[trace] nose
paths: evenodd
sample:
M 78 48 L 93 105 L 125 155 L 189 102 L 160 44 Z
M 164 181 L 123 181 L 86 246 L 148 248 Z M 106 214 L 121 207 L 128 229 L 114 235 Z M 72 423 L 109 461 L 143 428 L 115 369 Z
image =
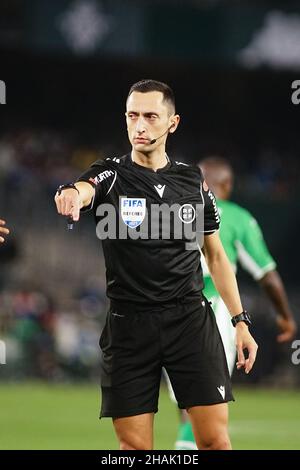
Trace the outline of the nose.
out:
M 137 121 L 136 124 L 136 132 L 139 134 L 143 134 L 141 133 L 145 132 L 146 128 L 145 126 L 145 122 L 144 118 L 140 116 Z

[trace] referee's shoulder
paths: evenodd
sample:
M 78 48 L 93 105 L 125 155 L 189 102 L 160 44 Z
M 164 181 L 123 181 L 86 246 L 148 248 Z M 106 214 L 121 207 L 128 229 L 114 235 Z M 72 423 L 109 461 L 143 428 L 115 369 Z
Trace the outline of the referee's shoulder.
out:
M 198 166 L 194 164 L 189 164 L 185 162 L 176 160 L 172 160 L 174 167 L 179 171 L 184 171 L 182 172 L 189 171 L 193 171 L 199 174 L 200 170 Z
M 101 167 L 105 168 L 117 167 L 125 163 L 125 161 L 126 155 L 125 155 L 121 157 L 114 157 L 116 156 L 108 157 L 107 157 L 103 159 L 98 159 L 97 161 L 93 162 L 91 166 L 94 167 L 98 166 Z
M 185 162 L 180 161 L 176 160 L 173 160 L 173 167 L 178 173 L 190 175 L 199 178 L 199 175 L 202 179 L 202 174 L 200 169 L 197 165 L 193 164 L 188 164 Z

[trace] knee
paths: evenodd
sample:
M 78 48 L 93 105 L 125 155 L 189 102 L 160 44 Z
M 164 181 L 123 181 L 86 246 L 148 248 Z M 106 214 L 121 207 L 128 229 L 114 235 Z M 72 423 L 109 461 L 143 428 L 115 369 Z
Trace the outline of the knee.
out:
M 230 440 L 228 435 L 224 434 L 225 435 L 212 436 L 212 437 L 201 442 L 199 449 L 202 450 L 231 450 L 232 448 Z
M 120 440 L 120 450 L 152 450 L 152 448 L 151 444 L 142 439 L 137 436 L 131 436 L 129 439 L 129 437 Z

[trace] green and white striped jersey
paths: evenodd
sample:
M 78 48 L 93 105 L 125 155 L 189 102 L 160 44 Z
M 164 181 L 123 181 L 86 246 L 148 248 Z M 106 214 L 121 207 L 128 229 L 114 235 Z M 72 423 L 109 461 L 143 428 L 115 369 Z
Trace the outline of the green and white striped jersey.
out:
M 276 268 L 276 264 L 267 247 L 261 230 L 257 222 L 247 210 L 232 202 L 218 199 L 217 204 L 221 219 L 220 231 L 219 231 L 222 244 L 235 272 L 236 272 L 238 263 L 257 281 L 261 279 L 266 273 Z M 219 295 L 210 276 L 204 257 L 202 257 L 202 264 L 205 288 L 203 292 L 207 298 Z

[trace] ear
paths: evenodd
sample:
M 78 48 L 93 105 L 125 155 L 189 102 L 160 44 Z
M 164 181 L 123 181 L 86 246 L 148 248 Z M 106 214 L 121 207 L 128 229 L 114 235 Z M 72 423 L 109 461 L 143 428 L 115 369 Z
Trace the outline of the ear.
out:
M 171 117 L 170 127 L 169 129 L 169 133 L 174 133 L 176 130 L 179 124 L 180 120 L 180 116 L 179 115 L 175 115 Z

